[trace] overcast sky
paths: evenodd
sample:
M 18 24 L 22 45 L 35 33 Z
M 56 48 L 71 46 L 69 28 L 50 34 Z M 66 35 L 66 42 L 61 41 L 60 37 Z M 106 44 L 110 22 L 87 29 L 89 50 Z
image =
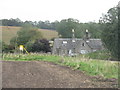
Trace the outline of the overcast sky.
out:
M 94 21 L 98 22 L 99 19 L 102 15 L 102 13 L 106 13 L 109 9 L 117 5 L 119 1 L 120 0 L 0 0 L 0 11 L 1 11 L 0 15 L 0 19 L 4 19 L 17 18 L 21 19 L 23 21 L 27 20 L 36 21 L 42 20 L 43 21 L 48 20 L 52 22 L 53 21 L 57 20 L 59 21 L 63 19 L 72 18 L 77 19 L 81 22 L 85 22 Z

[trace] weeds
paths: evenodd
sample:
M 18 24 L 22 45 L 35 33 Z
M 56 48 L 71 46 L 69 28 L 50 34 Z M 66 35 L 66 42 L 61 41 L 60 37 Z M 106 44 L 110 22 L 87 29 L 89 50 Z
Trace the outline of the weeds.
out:
M 116 61 L 99 60 L 97 59 L 95 60 L 87 58 L 83 56 L 71 57 L 63 57 L 55 55 L 45 54 L 33 53 L 29 53 L 31 54 L 3 54 L 2 57 L 3 55 L 3 60 L 9 60 L 22 61 L 26 61 L 39 60 L 53 62 L 58 64 L 65 65 L 72 67 L 75 69 L 78 69 L 83 71 L 90 75 L 97 75 L 102 76 L 106 78 L 114 78 L 118 79 L 118 62 Z
M 112 61 L 98 60 L 96 60 L 89 59 L 83 58 L 85 59 L 78 57 L 73 58 L 75 57 L 71 58 L 66 58 L 64 59 L 64 63 L 65 65 L 73 67 L 73 68 L 81 70 L 86 72 L 87 74 L 92 75 L 98 75 L 102 76 L 106 78 L 117 78 L 118 80 L 118 62 L 116 61 Z

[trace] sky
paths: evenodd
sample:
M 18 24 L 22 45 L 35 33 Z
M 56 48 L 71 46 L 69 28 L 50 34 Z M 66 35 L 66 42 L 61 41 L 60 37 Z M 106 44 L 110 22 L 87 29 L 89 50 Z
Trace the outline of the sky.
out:
M 64 19 L 73 18 L 79 20 L 81 22 L 88 22 L 93 21 L 98 22 L 98 21 L 104 12 L 105 15 L 110 8 L 114 7 L 118 4 L 119 0 L 0 0 L 0 11 L 1 11 L 0 15 L 0 19 L 3 19 L 18 18 L 23 21 L 27 21 L 25 20 L 32 21 L 42 21 L 49 20 L 50 22 L 54 22 L 56 20 L 60 21 L 60 20 Z

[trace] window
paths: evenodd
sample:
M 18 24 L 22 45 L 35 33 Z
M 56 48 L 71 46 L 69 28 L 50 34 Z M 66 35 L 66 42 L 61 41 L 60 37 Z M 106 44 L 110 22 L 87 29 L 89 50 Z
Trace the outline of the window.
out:
M 75 42 L 74 38 L 72 41 L 73 42 Z
M 63 44 L 67 44 L 67 41 L 63 41 Z
M 93 50 L 94 53 L 96 50 Z
M 89 42 L 89 40 L 85 41 L 88 42 Z
M 73 53 L 75 53 L 75 48 L 73 48 Z
M 80 50 L 81 55 L 82 54 L 85 54 L 86 52 L 86 50 Z
M 85 46 L 84 42 L 83 44 L 82 42 L 82 46 Z
M 73 53 L 72 52 L 72 50 L 69 50 L 69 54 Z

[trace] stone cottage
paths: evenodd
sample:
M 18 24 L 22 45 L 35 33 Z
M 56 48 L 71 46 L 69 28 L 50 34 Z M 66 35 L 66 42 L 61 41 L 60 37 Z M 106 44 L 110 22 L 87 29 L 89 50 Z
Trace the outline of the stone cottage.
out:
M 61 55 L 72 56 L 80 54 L 84 54 L 92 52 L 99 50 L 102 50 L 103 48 L 102 42 L 101 39 L 97 39 L 89 38 L 88 30 L 86 30 L 86 37 L 84 38 L 75 38 L 74 35 L 74 30 L 72 30 L 73 34 L 73 37 L 71 38 L 56 38 L 54 41 L 52 53 L 54 54 Z

